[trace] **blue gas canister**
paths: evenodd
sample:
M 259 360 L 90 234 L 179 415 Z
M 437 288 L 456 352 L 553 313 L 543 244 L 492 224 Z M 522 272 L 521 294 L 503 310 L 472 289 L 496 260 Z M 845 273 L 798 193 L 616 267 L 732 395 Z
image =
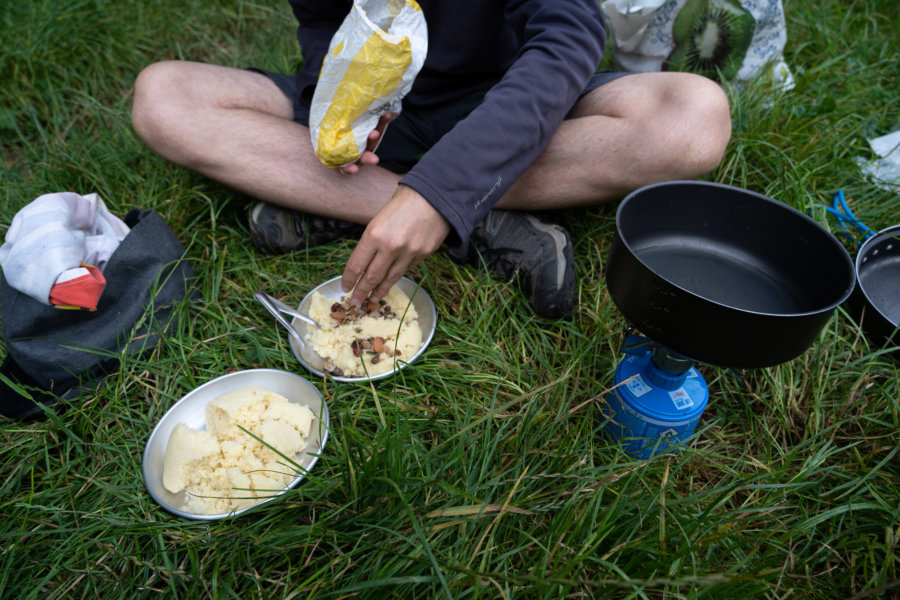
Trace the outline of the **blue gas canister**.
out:
M 605 429 L 614 441 L 621 440 L 626 451 L 640 458 L 648 459 L 658 454 L 673 452 L 691 436 L 708 402 L 708 384 L 690 360 L 661 348 L 645 343 L 627 345 L 623 350 L 626 355 L 616 368 L 613 388 L 606 398 L 612 415 Z

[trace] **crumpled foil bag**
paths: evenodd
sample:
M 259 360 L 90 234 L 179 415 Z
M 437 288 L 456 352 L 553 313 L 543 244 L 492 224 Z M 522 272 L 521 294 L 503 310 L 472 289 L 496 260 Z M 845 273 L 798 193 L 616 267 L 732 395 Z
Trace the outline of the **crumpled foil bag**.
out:
M 365 149 L 368 137 L 382 115 L 389 112 L 395 116 L 401 112 L 401 100 L 409 91 L 424 62 L 427 51 L 427 28 L 421 8 L 414 0 L 354 0 L 353 7 L 332 39 L 315 89 L 310 112 L 310 134 L 315 153 L 322 163 L 330 167 L 339 167 L 354 163 Z

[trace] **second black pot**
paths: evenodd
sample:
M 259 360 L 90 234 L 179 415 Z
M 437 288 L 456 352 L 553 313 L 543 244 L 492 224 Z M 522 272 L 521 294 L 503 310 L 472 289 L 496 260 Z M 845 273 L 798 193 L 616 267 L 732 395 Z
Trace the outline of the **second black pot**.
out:
M 866 240 L 860 248 L 856 258 L 857 287 L 850 299 L 849 305 L 854 316 L 870 339 L 879 346 L 900 344 L 900 333 L 897 333 L 900 322 L 900 224 L 883 230 Z

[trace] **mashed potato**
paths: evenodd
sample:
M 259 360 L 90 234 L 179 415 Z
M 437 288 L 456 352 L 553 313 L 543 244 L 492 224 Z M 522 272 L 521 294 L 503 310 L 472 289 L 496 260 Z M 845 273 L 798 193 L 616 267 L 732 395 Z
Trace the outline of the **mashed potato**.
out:
M 297 475 L 272 448 L 293 459 L 306 445 L 314 417 L 309 408 L 290 402 L 281 395 L 253 386 L 247 386 L 220 396 L 207 404 L 205 414 L 206 430 L 194 430 L 179 422 L 169 436 L 163 468 L 163 483 L 166 489 L 174 493 L 185 491 L 189 493 L 185 510 L 196 514 L 222 514 L 250 506 L 286 487 Z M 266 442 L 271 448 L 261 443 L 238 427 L 243 427 Z
M 408 360 L 423 346 L 422 331 L 418 321 L 418 314 L 405 293 L 395 286 L 379 303 L 366 303 L 360 308 L 351 307 L 347 296 L 340 303 L 329 300 L 316 291 L 311 297 L 309 315 L 321 325 L 321 330 L 308 326 L 306 337 L 311 346 L 325 361 L 325 371 L 335 376 L 357 376 L 374 375 L 390 371 L 394 368 L 396 360 Z

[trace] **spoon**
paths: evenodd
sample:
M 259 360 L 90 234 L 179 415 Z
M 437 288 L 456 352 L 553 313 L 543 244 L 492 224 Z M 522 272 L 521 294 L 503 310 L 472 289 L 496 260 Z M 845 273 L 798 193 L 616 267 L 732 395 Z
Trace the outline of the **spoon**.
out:
M 275 298 L 261 291 L 257 291 L 254 296 L 260 302 L 268 309 L 272 312 L 276 311 L 285 313 L 295 317 L 317 328 L 322 329 L 318 322 L 307 315 L 281 302 Z
M 261 291 L 257 291 L 254 295 L 255 299 L 259 301 L 293 336 L 303 348 L 306 344 L 302 336 L 296 331 L 292 325 L 281 313 L 285 313 L 295 317 L 317 328 L 321 328 L 317 321 L 288 306 L 269 295 Z

